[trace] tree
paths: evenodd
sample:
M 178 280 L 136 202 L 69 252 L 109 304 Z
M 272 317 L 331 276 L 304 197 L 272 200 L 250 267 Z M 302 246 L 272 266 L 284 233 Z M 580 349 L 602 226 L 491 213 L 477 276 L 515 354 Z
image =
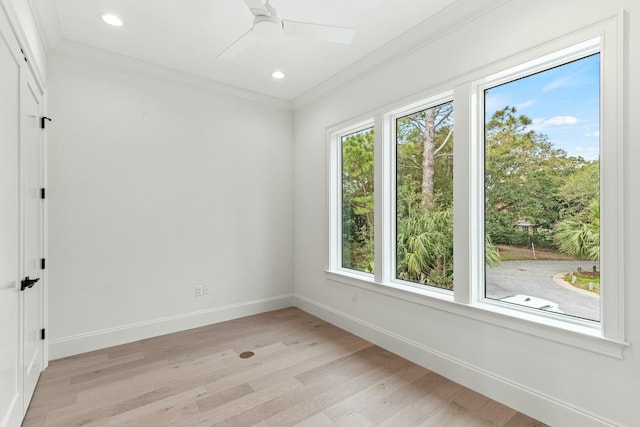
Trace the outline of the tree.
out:
M 485 147 L 485 176 L 486 228 L 494 243 L 512 244 L 519 237 L 529 238 L 528 233 L 518 236 L 514 225 L 520 220 L 525 220 L 533 224 L 535 230 L 540 227 L 549 229 L 559 219 L 559 202 L 558 193 L 564 178 L 575 170 L 575 163 L 564 150 L 555 148 L 546 135 L 530 130 L 531 120 L 523 115 L 516 115 L 515 107 L 506 107 L 495 112 L 486 126 Z
M 364 271 L 373 272 L 374 262 L 373 243 L 374 237 L 374 136 L 372 129 L 345 137 L 342 142 L 342 263 L 343 267 Z
M 589 217 L 590 206 L 594 199 L 599 198 L 600 186 L 600 160 L 588 161 L 581 159 L 577 165 L 575 172 L 566 177 L 562 185 L 559 190 L 559 198 L 561 203 L 560 210 L 560 219 L 585 219 Z
M 401 279 L 449 289 L 453 287 L 453 161 L 453 103 L 447 103 L 397 119 L 397 173 L 396 202 L 397 212 L 396 233 L 397 237 L 396 246 L 396 276 Z
M 453 288 L 453 211 L 450 207 L 442 210 L 433 210 L 417 215 L 402 219 L 398 222 L 397 241 L 397 274 L 398 278 L 423 284 L 427 284 L 449 289 Z
M 584 219 L 565 219 L 557 224 L 554 231 L 554 239 L 558 246 L 560 252 L 581 259 L 587 259 L 597 261 L 600 259 L 600 204 L 599 199 L 592 200 L 587 211 L 587 215 L 583 215 Z

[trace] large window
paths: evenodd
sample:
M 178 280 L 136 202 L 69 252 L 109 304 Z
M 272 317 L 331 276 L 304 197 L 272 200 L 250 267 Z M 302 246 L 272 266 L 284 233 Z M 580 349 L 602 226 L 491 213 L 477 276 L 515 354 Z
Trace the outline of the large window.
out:
M 453 289 L 453 102 L 448 102 L 395 118 L 396 152 L 396 278 L 404 281 L 446 289 Z
M 328 278 L 449 312 L 620 357 L 624 343 L 623 312 L 624 306 L 622 208 L 622 99 L 618 21 L 610 21 L 573 36 L 488 66 L 452 82 L 448 91 L 438 91 L 372 112 L 367 120 L 330 129 L 330 228 Z
M 596 321 L 600 319 L 600 54 L 593 54 L 547 70 L 523 77 L 484 90 L 484 152 L 485 232 L 487 243 L 487 259 L 485 297 L 524 306 Z

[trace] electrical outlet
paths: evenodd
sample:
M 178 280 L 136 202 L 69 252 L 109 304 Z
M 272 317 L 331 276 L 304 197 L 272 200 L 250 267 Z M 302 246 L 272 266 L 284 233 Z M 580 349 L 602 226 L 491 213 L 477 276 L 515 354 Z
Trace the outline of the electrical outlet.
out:
M 208 284 L 204 284 L 203 286 L 202 284 L 203 290 L 203 295 L 209 295 L 210 293 L 210 285 Z
M 195 296 L 198 297 L 202 296 L 203 294 L 203 285 L 196 285 L 195 288 Z

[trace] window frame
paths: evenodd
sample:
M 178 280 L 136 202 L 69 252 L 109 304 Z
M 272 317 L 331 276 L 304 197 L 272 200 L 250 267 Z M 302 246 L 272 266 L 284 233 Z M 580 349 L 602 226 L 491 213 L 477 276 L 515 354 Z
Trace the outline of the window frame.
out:
M 485 207 L 484 203 L 485 187 L 484 179 L 485 151 L 485 91 L 494 87 L 512 82 L 521 79 L 585 58 L 594 54 L 600 54 L 602 50 L 601 37 L 596 37 L 500 72 L 472 82 L 472 91 L 477 101 L 471 107 L 477 116 L 476 120 L 477 126 L 475 136 L 472 144 L 477 145 L 478 149 L 471 161 L 476 172 L 471 178 L 480 196 L 477 201 L 481 204 L 472 208 L 479 223 L 476 229 L 480 234 L 474 237 L 474 241 L 482 242 L 476 249 L 476 253 L 484 258 L 485 250 L 484 244 L 485 234 Z M 479 269 L 471 278 L 477 282 L 472 285 L 477 287 L 476 298 L 471 302 L 485 306 L 490 309 L 495 306 L 501 306 L 508 307 L 513 310 L 531 313 L 550 319 L 600 331 L 604 320 L 602 302 L 605 295 L 601 295 L 600 314 L 601 318 L 600 322 L 552 312 L 530 308 L 504 302 L 486 297 L 486 270 L 485 263 L 478 261 Z M 600 120 L 602 123 L 604 108 L 602 100 L 604 78 L 600 78 Z M 601 126 L 599 142 L 600 148 L 600 159 L 604 153 L 602 141 L 607 137 Z M 600 270 L 604 279 L 603 293 L 608 281 L 607 268 Z M 601 197 L 603 192 L 602 172 L 606 169 L 602 166 L 600 179 Z M 600 62 L 602 70 L 602 59 Z
M 329 280 L 534 336 L 620 359 L 626 347 L 624 325 L 624 209 L 623 176 L 624 170 L 623 145 L 624 141 L 623 34 L 624 13 L 609 19 L 498 61 L 440 84 L 429 91 L 371 111 L 365 120 L 352 120 L 328 129 L 329 153 L 329 200 L 330 234 L 326 275 Z M 484 88 L 525 76 L 587 56 L 584 52 L 600 53 L 600 186 L 601 210 L 601 245 L 603 249 L 600 264 L 604 286 L 601 295 L 601 322 L 596 322 L 519 306 L 485 298 L 484 291 Z M 455 108 L 454 133 L 457 142 L 454 146 L 454 291 L 449 291 L 395 279 L 396 273 L 396 159 L 395 118 L 452 100 Z M 336 138 L 363 128 L 374 126 L 375 224 L 375 275 L 370 275 L 336 268 L 336 217 L 336 210 L 341 206 L 335 196 L 339 178 L 336 168 Z
M 343 274 L 367 280 L 373 280 L 373 274 L 352 269 L 342 267 L 342 252 L 343 248 L 342 231 L 342 139 L 350 135 L 369 129 L 374 129 L 374 137 L 375 139 L 374 119 L 365 119 L 348 126 L 335 130 L 329 132 L 329 155 L 330 173 L 331 181 L 329 189 L 330 222 L 329 229 L 332 230 L 329 244 L 330 250 L 328 264 L 328 269 Z M 374 219 L 375 217 L 375 199 L 374 197 Z M 375 178 L 374 180 L 374 192 L 376 187 Z M 374 235 L 374 249 L 375 247 L 375 233 Z M 374 176 L 375 174 L 375 164 L 374 166 Z
M 391 252 L 390 275 L 389 282 L 404 287 L 423 289 L 438 293 L 446 297 L 452 298 L 455 291 L 428 285 L 422 285 L 409 281 L 397 278 L 397 177 L 397 120 L 406 116 L 451 102 L 453 103 L 453 90 L 450 89 L 428 97 L 427 98 L 404 106 L 386 113 L 384 119 L 385 134 L 390 136 L 388 143 L 390 146 L 390 183 L 391 187 L 390 191 L 392 216 L 390 227 L 391 237 Z M 454 118 L 455 116 L 455 103 L 454 105 Z
M 600 297 L 600 322 L 516 306 L 508 307 L 512 311 L 535 314 L 553 325 L 584 333 L 593 333 L 608 339 L 624 341 L 624 305 L 623 235 L 620 229 L 623 214 L 622 171 L 624 163 L 622 157 L 622 118 L 621 61 L 618 41 L 612 35 L 612 29 L 608 28 L 601 33 L 581 40 L 568 42 L 563 46 L 519 64 L 481 78 L 471 82 L 471 113 L 474 122 L 471 145 L 476 148 L 471 154 L 471 186 L 479 196 L 471 205 L 471 216 L 478 219 L 478 223 L 468 241 L 475 242 L 474 254 L 484 253 L 484 90 L 595 54 L 600 53 L 600 163 L 601 237 L 602 257 L 600 261 L 603 286 Z M 483 262 L 477 262 L 469 279 L 473 288 L 469 302 L 490 310 L 503 309 L 505 303 L 485 297 L 485 270 Z

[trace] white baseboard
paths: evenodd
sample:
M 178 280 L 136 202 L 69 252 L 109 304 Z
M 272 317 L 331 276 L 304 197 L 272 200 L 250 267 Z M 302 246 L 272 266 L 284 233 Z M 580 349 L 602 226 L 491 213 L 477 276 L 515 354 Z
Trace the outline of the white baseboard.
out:
M 616 426 L 612 422 L 514 382 L 455 358 L 364 321 L 360 319 L 300 295 L 294 295 L 293 305 L 298 308 L 352 333 L 475 391 L 550 425 L 591 427 Z
M 292 306 L 292 293 L 274 297 L 250 301 L 157 319 L 111 328 L 55 339 L 49 340 L 49 354 L 50 360 L 56 359 L 144 339 L 243 317 Z

